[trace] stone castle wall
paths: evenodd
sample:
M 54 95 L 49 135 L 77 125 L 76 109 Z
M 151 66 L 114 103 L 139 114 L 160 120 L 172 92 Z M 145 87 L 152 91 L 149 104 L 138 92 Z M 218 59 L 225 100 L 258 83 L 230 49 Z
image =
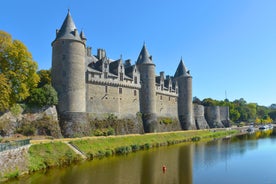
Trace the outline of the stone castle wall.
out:
M 202 105 L 193 104 L 193 108 L 194 118 L 197 129 L 208 129 L 209 127 L 209 126 L 205 118 L 204 113 L 204 106 Z
M 156 95 L 156 115 L 160 117 L 171 117 L 178 118 L 177 101 L 177 96 L 173 94 L 169 94 L 163 93 L 158 92 Z
M 205 117 L 211 129 L 212 128 L 222 128 L 226 126 L 223 124 L 223 120 L 229 119 L 228 112 L 225 111 L 229 111 L 229 109 L 228 107 L 212 106 L 209 106 L 205 107 Z

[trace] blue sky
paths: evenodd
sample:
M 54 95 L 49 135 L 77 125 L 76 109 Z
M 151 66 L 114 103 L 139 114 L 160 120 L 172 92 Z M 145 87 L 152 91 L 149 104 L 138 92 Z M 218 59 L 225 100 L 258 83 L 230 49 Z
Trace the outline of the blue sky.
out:
M 1 2 L 0 21 L 0 29 L 10 33 L 13 38 L 21 41 L 26 45 L 41 69 L 49 69 L 51 65 L 51 43 L 55 37 L 55 30 L 60 28 L 69 8 L 77 28 L 83 31 L 88 39 L 87 45 L 91 46 L 95 55 L 97 48 L 105 48 L 108 58 L 118 59 L 122 53 L 123 59 L 130 59 L 135 62 L 144 42 L 146 43 L 149 52 L 153 57 L 156 67 L 156 74 L 162 71 L 173 76 L 182 56 L 186 67 L 190 70 L 193 77 L 193 96 L 203 99 L 208 97 L 222 101 L 226 96 L 231 101 L 236 99 L 243 98 L 248 102 L 255 102 L 261 105 L 269 105 L 276 102 L 276 7 L 276 0 L 130 0 L 102 0 L 98 1 L 86 0 L 46 0 L 42 1 L 34 0 L 11 0 Z

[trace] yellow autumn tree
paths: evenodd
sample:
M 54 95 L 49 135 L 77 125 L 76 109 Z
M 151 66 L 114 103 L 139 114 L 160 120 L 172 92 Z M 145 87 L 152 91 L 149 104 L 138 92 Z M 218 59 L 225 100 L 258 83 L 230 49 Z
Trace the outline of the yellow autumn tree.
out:
M 8 81 L 5 77 L 4 74 L 0 74 L 0 93 L 1 91 L 0 100 L 0 111 L 4 111 L 8 109 L 9 107 L 9 101 L 11 93 L 11 89 Z
M 3 77 L 8 83 L 11 91 L 10 92 L 9 98 L 7 102 L 10 106 L 14 104 L 22 101 L 26 99 L 30 94 L 30 90 L 36 87 L 39 81 L 39 77 L 36 72 L 38 67 L 36 62 L 32 58 L 31 54 L 26 47 L 21 41 L 12 39 L 11 35 L 5 32 L 0 30 L 0 73 Z M 0 89 L 2 94 L 2 89 Z

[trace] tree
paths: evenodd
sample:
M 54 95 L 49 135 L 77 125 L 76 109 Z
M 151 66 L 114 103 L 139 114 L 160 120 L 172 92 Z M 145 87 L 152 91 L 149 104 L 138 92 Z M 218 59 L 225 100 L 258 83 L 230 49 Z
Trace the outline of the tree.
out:
M 39 88 L 47 84 L 51 85 L 51 70 L 41 70 L 36 73 L 39 75 L 40 81 L 38 84 L 38 88 Z
M 3 73 L 2 75 L 0 72 L 0 93 L 1 91 L 0 100 L 0 111 L 4 111 L 8 109 L 9 107 L 9 102 L 11 91 L 11 89 L 8 81 L 5 77 Z
M 30 94 L 30 90 L 36 87 L 39 81 L 39 77 L 36 73 L 37 67 L 37 62 L 33 61 L 31 53 L 27 49 L 25 45 L 21 42 L 17 40 L 13 40 L 10 34 L 0 30 L 0 74 L 3 74 L 5 78 L 9 81 L 9 85 L 11 89 L 10 97 L 8 101 L 10 105 L 20 102 L 27 98 Z
M 240 114 L 238 110 L 234 109 L 230 109 L 229 115 L 230 113 L 230 118 L 233 122 L 237 122 L 239 120 L 240 116 Z
M 218 106 L 219 101 L 218 103 L 218 101 L 211 98 L 206 98 L 202 101 L 202 105 L 207 106 Z
M 36 106 L 41 107 L 46 106 L 57 105 L 58 101 L 57 93 L 53 87 L 51 85 L 47 84 L 40 88 L 36 88 L 31 91 L 31 94 L 27 100 L 27 103 L 32 106 Z
M 276 110 L 274 110 L 268 113 L 268 114 L 270 117 L 271 118 L 275 121 L 276 119 Z

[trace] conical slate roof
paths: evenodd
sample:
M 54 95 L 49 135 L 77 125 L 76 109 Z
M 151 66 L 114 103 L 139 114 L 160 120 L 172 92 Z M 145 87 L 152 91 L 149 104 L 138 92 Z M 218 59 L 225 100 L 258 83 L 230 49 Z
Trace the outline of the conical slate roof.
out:
M 146 47 L 145 44 L 144 44 L 142 49 L 139 55 L 137 60 L 137 64 L 153 64 L 151 57 L 148 52 Z
M 186 76 L 190 76 L 190 73 L 189 72 L 186 68 L 183 62 L 182 57 L 175 73 L 174 77 L 179 77 L 183 75 Z
M 62 25 L 60 30 L 58 31 L 56 39 L 72 39 L 81 40 L 81 39 L 77 31 L 77 29 L 73 20 L 69 11 L 68 12 L 68 13 Z

